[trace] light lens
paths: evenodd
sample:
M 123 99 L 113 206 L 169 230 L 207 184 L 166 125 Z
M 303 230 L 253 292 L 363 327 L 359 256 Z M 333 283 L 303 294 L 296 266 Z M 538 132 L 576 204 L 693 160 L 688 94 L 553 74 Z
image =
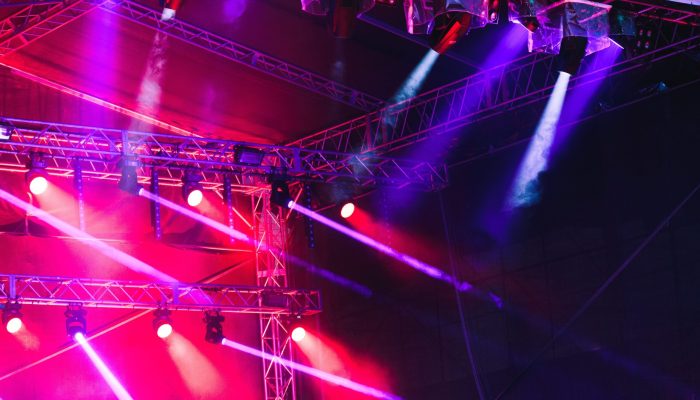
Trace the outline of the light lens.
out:
M 203 195 L 202 191 L 198 189 L 191 190 L 187 197 L 187 202 L 189 206 L 194 207 L 200 205 L 203 199 Z
M 18 317 L 14 317 L 10 319 L 9 319 L 6 325 L 6 328 L 8 332 L 12 334 L 16 333 L 20 330 L 22 326 L 22 322 L 20 318 Z
M 48 186 L 48 182 L 46 178 L 42 176 L 35 176 L 30 180 L 29 188 L 32 194 L 37 195 L 41 195 L 47 190 Z
M 164 339 L 171 335 L 172 331 L 173 333 L 173 329 L 172 326 L 168 323 L 166 322 L 162 324 L 157 328 L 157 334 L 159 338 Z
M 306 336 L 306 332 L 304 328 L 302 327 L 295 327 L 292 332 L 291 337 L 293 341 L 298 342 L 302 341 L 305 337 Z
M 340 213 L 342 217 L 346 219 L 353 215 L 354 211 L 355 211 L 355 207 L 353 203 L 346 203 L 341 209 Z

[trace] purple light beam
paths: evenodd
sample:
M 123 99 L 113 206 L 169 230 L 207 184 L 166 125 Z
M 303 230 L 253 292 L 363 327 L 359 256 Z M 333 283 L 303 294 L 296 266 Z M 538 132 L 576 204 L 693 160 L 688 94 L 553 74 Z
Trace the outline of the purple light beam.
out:
M 443 281 L 455 286 L 459 291 L 468 291 L 475 288 L 467 282 L 459 282 L 449 274 L 437 268 L 396 250 L 371 238 L 321 215 L 298 204 L 290 200 L 289 204 L 289 208 L 309 217 L 359 242 L 369 246 L 407 265 L 416 270 L 436 279 Z
M 286 367 L 317 378 L 325 381 L 378 399 L 395 400 L 402 400 L 401 397 L 350 380 L 346 378 L 341 377 L 292 361 L 270 355 L 261 351 L 224 338 L 222 341 L 222 345 L 229 347 L 259 358 L 278 363 Z
M 133 400 L 132 396 L 130 395 L 103 361 L 88 342 L 82 333 L 76 333 L 74 337 L 75 339 L 88 356 L 104 379 L 119 400 Z

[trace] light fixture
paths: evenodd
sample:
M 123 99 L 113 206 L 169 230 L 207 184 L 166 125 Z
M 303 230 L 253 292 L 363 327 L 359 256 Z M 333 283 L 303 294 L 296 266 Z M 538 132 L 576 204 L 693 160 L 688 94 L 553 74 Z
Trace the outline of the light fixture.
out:
M 0 141 L 9 141 L 11 138 L 12 132 L 14 131 L 14 127 L 12 125 L 0 121 Z
M 299 342 L 303 340 L 306 336 L 306 332 L 304 328 L 300 326 L 297 326 L 292 330 L 291 335 L 291 339 L 295 342 Z
M 22 315 L 20 311 L 21 305 L 17 302 L 12 303 L 8 302 L 4 305 L 4 309 L 2 315 L 2 322 L 6 329 L 8 333 L 14 334 L 18 332 L 22 327 L 22 321 L 21 319 Z
M 185 171 L 185 172 L 182 178 L 183 185 L 182 189 L 183 197 L 186 201 L 188 205 L 192 207 L 196 207 L 202 203 L 203 197 L 202 187 L 200 183 L 201 179 L 202 179 L 200 175 L 193 171 Z
M 466 12 L 452 11 L 437 15 L 434 20 L 434 27 L 430 36 L 430 42 L 431 48 L 440 54 L 443 54 L 451 48 L 462 37 L 468 33 L 472 19 L 472 15 Z
M 172 323 L 170 317 L 170 311 L 164 308 L 158 308 L 154 313 L 153 327 L 156 333 L 159 338 L 164 339 L 170 336 L 173 331 Z
M 85 336 L 87 329 L 86 320 L 85 316 L 86 312 L 80 303 L 72 303 L 68 305 L 67 309 L 64 314 L 66 318 L 66 329 L 67 333 L 71 338 L 79 333 Z
M 140 163 L 138 159 L 133 157 L 125 157 L 119 162 L 119 166 L 121 169 L 121 177 L 118 184 L 120 189 L 132 194 L 137 195 L 141 187 L 138 182 L 138 175 L 137 170 L 140 166 Z
M 169 21 L 175 18 L 176 13 L 182 3 L 182 0 L 160 0 L 160 4 L 163 9 L 161 16 L 161 21 Z
M 223 339 L 224 339 L 223 332 L 222 322 L 224 321 L 224 317 L 220 313 L 218 310 L 206 310 L 205 315 L 204 322 L 206 323 L 206 327 L 205 340 L 210 343 L 215 344 L 221 344 Z
M 348 202 L 342 206 L 340 213 L 341 217 L 346 219 L 352 216 L 355 210 L 355 206 L 352 202 Z
M 588 44 L 588 38 L 584 36 L 565 36 L 562 38 L 558 60 L 559 65 L 558 70 L 569 74 L 570 75 L 575 75 L 578 71 L 582 61 L 586 54 L 586 48 Z
M 271 202 L 278 205 L 282 207 L 289 208 L 289 203 L 291 199 L 289 188 L 287 183 L 284 179 L 278 178 L 273 178 L 271 182 Z
M 242 146 L 236 146 L 234 150 L 234 159 L 236 163 L 248 166 L 260 166 L 264 158 L 265 154 L 262 150 L 250 147 Z
M 30 192 L 35 195 L 41 195 L 48 189 L 48 183 L 46 171 L 47 163 L 44 157 L 41 153 L 31 153 L 30 160 L 27 164 L 28 171 L 25 176 L 25 179 Z

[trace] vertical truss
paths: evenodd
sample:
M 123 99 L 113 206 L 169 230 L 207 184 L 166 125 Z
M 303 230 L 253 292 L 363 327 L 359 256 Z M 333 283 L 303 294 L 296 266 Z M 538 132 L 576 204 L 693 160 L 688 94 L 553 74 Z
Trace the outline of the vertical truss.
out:
M 282 290 L 287 287 L 286 252 L 286 219 L 283 211 L 270 202 L 270 191 L 264 190 L 251 196 L 254 220 L 254 228 L 255 238 L 259 246 L 256 250 L 256 262 L 257 284 L 264 287 Z M 275 359 L 282 358 L 292 360 L 291 342 L 285 315 L 279 314 L 261 315 L 260 320 L 261 348 L 264 353 L 272 355 Z M 264 387 L 264 400 L 295 400 L 294 375 L 293 370 L 275 361 L 263 359 Z M 285 300 L 280 296 L 274 294 L 260 301 L 264 302 L 276 303 Z

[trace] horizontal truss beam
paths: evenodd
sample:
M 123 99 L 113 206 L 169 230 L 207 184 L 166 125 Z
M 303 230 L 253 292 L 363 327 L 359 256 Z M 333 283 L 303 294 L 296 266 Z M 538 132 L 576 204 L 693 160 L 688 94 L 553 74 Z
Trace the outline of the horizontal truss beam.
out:
M 289 143 L 290 146 L 345 152 L 368 153 L 378 155 L 386 154 L 424 140 L 432 136 L 442 134 L 503 113 L 510 110 L 540 101 L 548 96 L 556 81 L 556 57 L 541 53 L 531 53 L 511 63 L 489 69 L 427 92 L 405 101 L 387 106 L 379 110 Z M 658 43 L 658 48 L 622 60 L 613 65 L 581 67 L 591 73 L 573 77 L 569 84 L 569 90 L 591 83 L 603 78 L 601 71 L 608 70 L 607 76 L 622 74 L 637 68 L 700 47 L 700 29 L 671 23 L 658 19 L 654 43 Z M 590 59 L 586 58 L 584 64 L 591 63 Z
M 382 100 L 281 60 L 202 29 L 177 19 L 165 22 L 160 20 L 161 12 L 129 0 L 109 0 L 101 8 L 127 18 L 137 23 L 157 30 L 190 44 L 300 87 L 353 107 L 367 112 L 381 108 L 385 104 Z
M 0 299 L 7 301 L 17 301 L 23 304 L 60 306 L 77 303 L 87 307 L 122 309 L 154 309 L 160 307 L 180 311 L 197 311 L 216 310 L 229 313 L 310 315 L 321 311 L 320 293 L 316 290 L 209 284 L 194 284 L 159 282 L 143 282 L 20 275 L 12 275 L 0 274 Z
M 9 141 L 0 141 L 0 169 L 23 172 L 30 153 L 41 152 L 50 158 L 49 172 L 56 175 L 72 175 L 76 159 L 81 163 L 84 176 L 113 181 L 120 178 L 119 161 L 126 156 L 138 159 L 141 166 L 140 182 L 150 182 L 150 174 L 143 167 L 156 168 L 166 174 L 160 181 L 165 185 L 179 185 L 183 170 L 195 169 L 201 171 L 204 187 L 215 189 L 222 187 L 224 174 L 231 174 L 234 188 L 244 192 L 267 186 L 266 178 L 271 175 L 285 176 L 293 180 L 327 183 L 339 181 L 365 186 L 386 185 L 400 187 L 410 186 L 422 189 L 436 189 L 447 185 L 446 165 L 370 155 L 323 151 L 286 146 L 256 144 L 224 140 L 121 130 L 6 118 L 4 122 L 12 132 Z M 247 165 L 238 161 L 239 154 L 251 150 L 263 154 L 261 165 Z

